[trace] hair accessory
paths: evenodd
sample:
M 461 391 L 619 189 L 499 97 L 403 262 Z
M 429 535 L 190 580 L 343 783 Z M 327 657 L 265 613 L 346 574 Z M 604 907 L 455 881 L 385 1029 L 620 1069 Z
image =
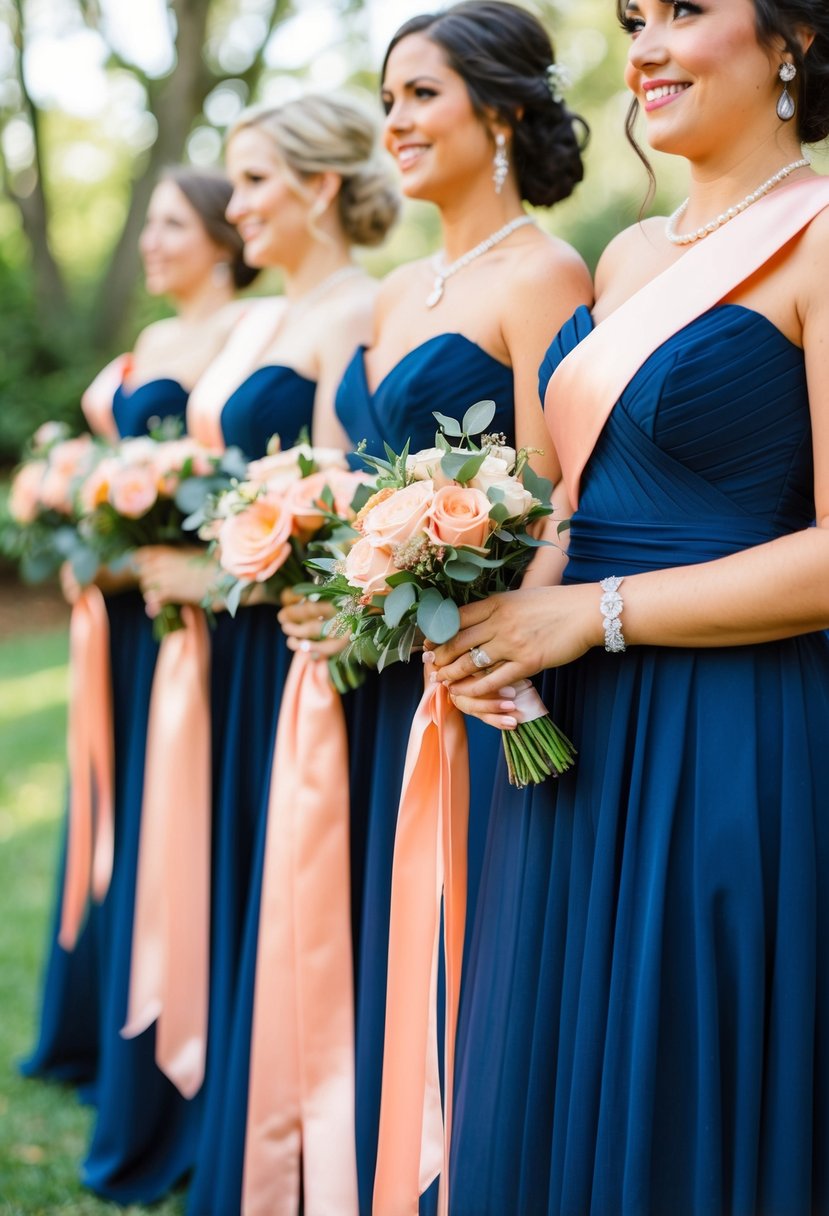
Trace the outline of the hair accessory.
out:
M 623 581 L 623 576 L 608 576 L 600 581 L 599 585 L 603 592 L 600 603 L 600 608 L 602 613 L 605 636 L 605 651 L 612 653 L 619 653 L 626 651 L 626 645 L 622 629 L 621 614 L 623 607 L 623 600 L 619 593 L 618 589 Z
M 694 243 L 704 238 L 744 211 L 797 169 L 811 165 L 809 157 L 803 157 L 786 166 L 770 177 L 749 195 L 705 225 L 692 232 L 681 234 L 676 234 L 676 224 L 685 212 L 689 202 L 687 198 L 667 220 L 665 228 L 666 237 L 672 244 L 680 246 Z
M 445 282 L 507 237 L 519 227 L 535 223 L 531 216 L 522 214 L 483 240 L 475 247 L 447 266 L 441 253 L 433 261 L 436 275 L 432 290 L 425 300 L 427 308 L 434 308 L 443 297 Z
M 573 82 L 571 74 L 567 68 L 561 64 L 551 63 L 546 69 L 546 83 L 553 100 L 560 104 L 563 100 L 564 92 L 571 87 Z
M 790 121 L 794 116 L 796 109 L 795 101 L 788 91 L 788 84 L 794 80 L 797 74 L 797 68 L 793 63 L 785 62 L 780 65 L 778 76 L 783 84 L 783 90 L 777 101 L 776 112 L 781 121 Z
M 501 193 L 509 171 L 509 161 L 506 149 L 506 137 L 502 132 L 498 132 L 495 137 L 496 150 L 493 162 L 493 178 L 496 195 Z
M 470 650 L 470 654 L 473 662 L 477 668 L 482 669 L 486 668 L 492 665 L 493 661 L 489 656 L 484 648 L 473 646 Z

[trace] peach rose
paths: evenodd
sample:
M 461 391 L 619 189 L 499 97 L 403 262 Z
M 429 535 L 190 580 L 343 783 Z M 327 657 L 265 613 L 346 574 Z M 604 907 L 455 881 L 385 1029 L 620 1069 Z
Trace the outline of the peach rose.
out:
M 302 475 L 299 464 L 300 455 L 307 460 L 313 460 L 319 469 L 337 467 L 347 469 L 347 462 L 343 452 L 338 449 L 313 448 L 308 445 L 302 444 L 283 451 L 277 451 L 249 464 L 246 475 L 247 480 L 257 485 L 266 484 L 271 488 L 284 488 L 301 479 Z
M 8 504 L 11 517 L 21 525 L 31 524 L 36 519 L 42 504 L 40 494 L 42 483 L 47 470 L 47 462 L 43 460 L 35 460 L 23 465 L 15 475 L 11 484 Z
M 47 421 L 40 425 L 32 436 L 32 444 L 35 449 L 47 448 L 64 438 L 68 429 L 66 423 L 55 421 Z
M 121 441 L 118 447 L 118 458 L 124 464 L 133 465 L 152 464 L 155 458 L 158 446 L 157 442 L 148 436 L 129 437 Z
M 285 504 L 281 495 L 265 493 L 243 510 L 223 520 L 218 535 L 220 565 L 233 576 L 247 582 L 265 582 L 283 565 L 291 552 L 290 539 L 294 517 Z
M 207 449 L 189 437 L 181 438 L 157 443 L 153 458 L 153 464 L 160 484 L 169 496 L 173 493 L 180 477 L 181 471 L 188 460 L 192 462 L 192 476 L 206 477 L 213 472 L 218 454 Z
M 462 546 L 482 547 L 495 524 L 488 516 L 492 505 L 481 490 L 455 485 L 447 485 L 439 489 L 434 496 L 427 533 L 434 542 L 455 547 Z
M 364 537 L 374 544 L 391 546 L 408 540 L 419 533 L 425 531 L 429 520 L 429 512 L 434 493 L 434 486 L 431 480 L 414 482 L 396 491 L 390 496 L 379 502 L 363 517 L 361 527 Z
M 121 467 L 115 457 L 104 457 L 81 484 L 78 495 L 81 512 L 87 514 L 91 513 L 97 507 L 108 500 L 110 483 L 113 477 Z
M 358 486 L 365 480 L 364 475 L 335 468 L 328 468 L 314 473 L 293 484 L 285 495 L 286 506 L 293 512 L 295 532 L 299 535 L 309 536 L 319 529 L 324 521 L 322 493 L 328 487 L 333 498 L 333 512 L 346 518 L 350 515 L 350 507 Z
M 41 489 L 41 498 L 44 505 L 63 514 L 71 514 L 73 507 L 73 495 L 79 481 L 91 466 L 94 458 L 94 450 L 91 436 L 84 435 L 73 439 L 58 443 L 50 450 L 48 457 L 48 466 Z
M 387 577 L 398 572 L 393 561 L 391 552 L 387 546 L 372 543 L 367 537 L 362 537 L 353 544 L 345 559 L 345 577 L 350 584 L 361 591 L 367 600 L 374 595 L 386 595 L 393 589 L 386 582 Z
M 109 501 L 119 514 L 128 518 L 141 518 L 155 505 L 158 496 L 156 476 L 151 466 L 136 465 L 114 469 L 109 485 L 108 492 Z

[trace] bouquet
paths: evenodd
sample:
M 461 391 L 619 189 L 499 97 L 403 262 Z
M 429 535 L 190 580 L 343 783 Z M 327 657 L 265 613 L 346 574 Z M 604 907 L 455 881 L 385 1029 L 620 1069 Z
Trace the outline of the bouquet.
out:
M 79 582 L 85 584 L 93 578 L 98 565 L 97 556 L 78 531 L 78 496 L 85 479 L 91 474 L 104 449 L 89 433 L 70 438 L 69 428 L 64 423 L 48 422 L 40 426 L 29 441 L 23 461 L 13 476 L 2 528 L 2 550 L 19 563 L 21 575 L 26 582 L 38 582 L 55 575 L 64 561 L 69 561 Z
M 148 545 L 182 545 L 186 539 L 182 524 L 212 494 L 231 483 L 245 465 L 237 449 L 221 450 L 208 448 L 189 437 L 166 438 L 164 429 L 147 436 L 125 439 L 101 459 L 81 489 L 81 531 L 95 550 L 100 563 L 117 568 L 127 563 L 133 550 Z M 181 607 L 169 603 L 154 620 L 154 634 L 159 640 L 166 634 L 182 627 Z
M 233 616 L 244 598 L 256 585 L 265 589 L 270 599 L 278 600 L 282 591 L 308 581 L 304 564 L 311 542 L 347 545 L 355 534 L 351 525 L 363 501 L 371 491 L 365 474 L 350 471 L 341 450 L 315 448 L 304 442 L 284 451 L 271 449 L 279 443 L 275 437 L 266 456 L 247 465 L 242 481 L 212 497 L 184 525 L 199 530 L 200 537 L 213 542 L 223 577 L 215 589 Z M 342 664 L 337 657 L 328 663 L 337 691 L 355 687 L 361 678 L 353 663 Z
M 376 473 L 376 490 L 354 519 L 354 538 L 346 554 L 328 545 L 329 555 L 308 563 L 325 578 L 314 590 L 319 597 L 333 601 L 338 609 L 331 631 L 350 637 L 346 655 L 361 659 L 367 647 L 381 669 L 394 661 L 405 661 L 426 638 L 438 644 L 451 640 L 461 627 L 458 606 L 517 587 L 538 546 L 549 543 L 534 536 L 535 526 L 552 514 L 550 482 L 535 475 L 528 463 L 530 451 L 510 449 L 502 435 L 483 435 L 477 445 L 470 437 L 484 433 L 496 410 L 493 402 L 484 401 L 472 406 L 461 421 L 435 413 L 440 427 L 434 448 L 410 454 L 407 446 L 399 455 L 386 447 L 387 460 L 363 456 Z M 502 734 L 511 782 L 521 787 L 567 770 L 576 752 L 538 701 L 537 715 Z

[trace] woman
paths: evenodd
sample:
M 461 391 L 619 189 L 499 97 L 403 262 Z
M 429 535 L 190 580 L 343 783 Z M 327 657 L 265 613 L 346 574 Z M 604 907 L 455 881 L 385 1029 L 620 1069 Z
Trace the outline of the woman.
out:
M 399 452 L 408 438 L 413 450 L 433 445 L 436 410 L 459 419 L 472 403 L 487 397 L 498 403 L 492 430 L 505 433 L 507 442 L 547 450 L 537 463 L 539 472 L 556 473 L 530 371 L 543 354 L 549 335 L 574 308 L 592 298 L 588 273 L 573 249 L 541 231 L 523 211 L 522 200 L 547 207 L 568 196 L 583 175 L 576 121 L 549 82 L 554 57 L 548 34 L 533 15 L 511 4 L 470 0 L 439 14 L 420 15 L 403 25 L 392 40 L 382 70 L 382 100 L 386 111 L 385 144 L 399 166 L 405 196 L 432 202 L 441 216 L 443 251 L 398 269 L 384 282 L 377 304 L 373 345 L 354 357 L 337 395 L 337 413 L 353 441 L 366 439 L 369 452 L 382 455 L 384 442 Z M 368 779 L 369 793 L 361 920 L 355 925 L 357 1140 L 360 1212 L 371 1213 L 379 1126 L 393 848 L 408 736 L 424 683 L 420 662 L 388 668 L 355 695 L 377 697 L 376 728 L 370 755 L 352 755 L 352 770 Z M 490 730 L 471 731 L 472 804 L 480 809 L 491 783 L 499 740 Z M 284 609 L 279 616 L 299 647 L 319 633 L 318 621 L 301 619 L 317 607 Z M 484 827 L 473 818 L 470 830 L 473 853 Z M 475 860 L 470 860 L 470 902 L 474 902 Z
M 227 216 L 241 232 L 250 265 L 281 269 L 286 294 L 243 319 L 221 359 L 205 376 L 196 394 L 200 412 L 218 418 L 224 442 L 238 444 L 249 459 L 264 457 L 269 438 L 277 432 L 285 449 L 307 431 L 318 445 L 343 447 L 333 410 L 333 391 L 355 346 L 368 338 L 375 285 L 353 260 L 353 246 L 379 244 L 397 215 L 398 197 L 376 155 L 376 122 L 347 96 L 310 94 L 278 107 L 249 114 L 230 132 L 226 166 L 234 186 Z M 209 1032 L 202 1135 L 193 1160 L 195 1167 L 190 1203 L 193 1212 L 222 1214 L 239 1209 L 250 1027 L 261 861 L 275 724 L 290 656 L 275 619 L 276 605 L 249 603 L 232 619 L 220 612 L 212 639 L 213 835 Z M 199 604 L 216 574 L 176 550 L 154 549 L 140 555 L 141 580 L 151 611 L 167 601 Z M 252 943 L 242 954 L 246 920 L 251 922 Z
M 139 244 L 148 294 L 171 300 L 177 315 L 149 325 L 136 340 L 134 352 L 111 363 L 85 394 L 83 404 L 91 430 L 110 438 L 144 434 L 151 419 L 183 415 L 189 390 L 225 340 L 235 316 L 231 304 L 235 289 L 251 282 L 255 273 L 241 261 L 241 239 L 224 217 L 231 186 L 221 175 L 181 167 L 166 171 L 153 191 Z M 122 850 L 134 826 L 122 813 L 134 782 L 140 783 L 149 688 L 155 653 L 151 627 L 133 577 L 100 571 L 97 582 L 107 595 L 114 705 L 116 838 L 114 888 L 102 908 L 91 906 L 87 922 L 73 948 L 63 938 L 66 949 L 58 944 L 65 863 L 61 863 L 51 947 L 46 972 L 38 1045 L 22 1068 L 28 1074 L 89 1084 L 94 1081 L 100 1044 L 101 1019 L 106 1017 L 111 925 L 117 924 Z M 74 603 L 81 592 L 66 570 L 63 585 L 69 601 Z
M 780 1213 L 789 1216 L 829 1210 L 825 1152 L 827 1129 L 827 837 L 824 812 L 829 718 L 827 471 L 825 458 L 829 373 L 823 351 L 829 291 L 818 265 L 829 233 L 828 184 L 811 174 L 800 147 L 829 133 L 829 17 L 821 3 L 710 0 L 702 6 L 641 0 L 619 12 L 631 40 L 626 79 L 643 111 L 651 146 L 689 160 L 690 198 L 672 217 L 633 227 L 615 240 L 599 264 L 595 314 L 580 309 L 557 335 L 542 373 L 551 425 L 575 513 L 562 585 L 499 597 L 463 612 L 463 631 L 435 657 L 458 705 L 497 722 L 494 688 L 549 667 L 548 702 L 579 747 L 577 768 L 555 785 L 515 795 L 502 784 L 493 814 L 464 1007 L 451 1173 L 453 1213 Z M 494 670 L 474 681 L 467 650 L 484 645 Z

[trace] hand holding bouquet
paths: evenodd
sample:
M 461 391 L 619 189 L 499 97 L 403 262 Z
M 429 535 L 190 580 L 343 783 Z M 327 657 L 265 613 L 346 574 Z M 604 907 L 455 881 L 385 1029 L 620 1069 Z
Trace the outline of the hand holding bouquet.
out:
M 329 576 L 317 591 L 321 598 L 333 600 L 338 610 L 332 629 L 350 637 L 347 654 L 360 659 L 365 648 L 378 654 L 377 667 L 408 660 L 413 649 L 427 639 L 439 645 L 455 636 L 461 624 L 457 606 L 517 587 L 537 548 L 546 543 L 533 534 L 551 512 L 551 484 L 535 475 L 528 463 L 530 452 L 508 448 L 502 436 L 483 435 L 478 446 L 469 437 L 484 432 L 496 410 L 492 402 L 481 402 L 469 408 L 462 422 L 436 414 L 444 433 L 437 433 L 435 447 L 412 454 L 387 451 L 388 460 L 363 457 L 377 472 L 377 489 L 353 522 L 357 537 L 344 557 L 337 553 L 309 564 Z M 502 733 L 512 783 L 522 786 L 566 770 L 573 762 L 574 750 L 535 697 L 536 707 L 514 730 Z

